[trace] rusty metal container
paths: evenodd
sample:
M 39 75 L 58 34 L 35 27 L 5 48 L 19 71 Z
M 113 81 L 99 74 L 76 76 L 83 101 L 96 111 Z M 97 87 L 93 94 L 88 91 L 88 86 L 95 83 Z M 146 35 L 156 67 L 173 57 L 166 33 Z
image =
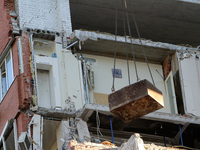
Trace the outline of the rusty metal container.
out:
M 115 116 L 121 118 L 124 122 L 128 122 L 132 120 L 140 117 L 164 107 L 164 104 L 162 92 L 159 90 L 147 80 L 145 79 L 125 87 L 109 95 L 109 98 L 108 96 L 110 110 Z

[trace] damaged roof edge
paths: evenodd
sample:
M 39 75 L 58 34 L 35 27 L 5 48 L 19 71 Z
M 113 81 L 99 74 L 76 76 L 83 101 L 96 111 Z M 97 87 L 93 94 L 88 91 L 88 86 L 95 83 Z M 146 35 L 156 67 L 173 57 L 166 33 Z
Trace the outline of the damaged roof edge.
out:
M 104 33 L 96 31 L 78 30 L 74 30 L 72 34 L 71 35 L 71 39 L 74 40 L 78 39 L 83 42 L 89 39 L 91 40 L 98 41 L 98 39 L 106 40 L 115 41 L 115 35 L 107 33 Z M 143 46 L 159 48 L 163 49 L 174 50 L 182 51 L 185 50 L 196 50 L 196 48 L 189 47 L 185 46 L 176 45 L 167 43 L 159 42 L 154 42 L 150 40 L 142 39 L 141 38 L 142 44 Z M 136 45 L 141 45 L 140 40 L 141 39 L 136 38 L 132 38 L 132 43 Z M 125 37 L 123 36 L 117 36 L 117 42 L 125 42 Z M 131 43 L 130 40 L 126 42 L 129 43 Z M 129 38 L 128 35 L 127 38 Z
M 151 113 L 140 118 L 146 119 L 159 121 L 175 123 L 176 124 L 181 124 L 183 125 L 187 123 L 198 124 L 200 124 L 200 118 L 195 116 L 184 116 L 177 114 L 173 114 L 158 112 L 155 112 Z M 78 111 L 77 110 L 76 116 L 81 118 L 86 121 L 88 120 L 88 119 L 94 111 L 97 111 L 103 114 L 108 115 L 112 115 L 112 114 L 109 109 L 109 107 L 105 105 L 93 104 L 85 104 L 83 108 Z

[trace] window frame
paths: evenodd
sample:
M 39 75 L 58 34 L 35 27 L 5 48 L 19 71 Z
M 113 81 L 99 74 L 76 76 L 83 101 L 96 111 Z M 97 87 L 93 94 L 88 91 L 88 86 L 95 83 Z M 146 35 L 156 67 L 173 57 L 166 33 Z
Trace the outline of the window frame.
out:
M 178 114 L 178 110 L 177 106 L 176 97 L 174 85 L 173 77 L 172 70 L 168 75 L 164 82 L 165 82 L 165 85 L 167 97 L 169 103 L 170 113 L 175 114 Z M 171 88 L 171 92 L 172 96 L 170 99 L 169 95 L 170 97 L 168 89 L 168 84 L 167 85 L 168 80 L 171 84 L 171 87 L 170 86 L 169 88 Z M 172 110 L 171 105 L 173 105 L 174 109 L 173 111 L 175 112 L 173 113 Z
M 0 103 L 1 103 L 7 92 L 12 84 L 13 80 L 14 82 L 14 77 L 13 62 L 12 50 L 10 47 L 10 50 L 9 50 L 0 64 Z M 2 73 L 1 68 L 4 62 L 5 62 L 6 79 L 6 91 L 4 95 L 3 95 L 2 80 Z M 12 77 L 11 81 L 12 81 L 9 87 L 8 78 L 7 61 L 7 58 L 10 54 L 11 68 L 11 79 Z

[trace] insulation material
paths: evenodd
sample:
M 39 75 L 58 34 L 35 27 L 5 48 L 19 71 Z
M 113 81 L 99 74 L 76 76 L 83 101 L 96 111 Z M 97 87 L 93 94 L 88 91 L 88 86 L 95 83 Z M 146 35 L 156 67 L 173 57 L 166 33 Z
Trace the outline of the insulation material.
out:
M 99 93 L 93 92 L 94 98 L 96 104 L 107 105 L 108 105 L 108 95 L 106 94 Z
M 162 92 L 159 90 L 153 85 L 148 81 L 145 79 L 125 87 L 109 95 L 109 103 L 110 111 L 116 116 L 120 118 L 125 122 L 128 122 L 136 118 L 138 118 L 152 112 L 162 108 L 164 107 L 164 104 Z

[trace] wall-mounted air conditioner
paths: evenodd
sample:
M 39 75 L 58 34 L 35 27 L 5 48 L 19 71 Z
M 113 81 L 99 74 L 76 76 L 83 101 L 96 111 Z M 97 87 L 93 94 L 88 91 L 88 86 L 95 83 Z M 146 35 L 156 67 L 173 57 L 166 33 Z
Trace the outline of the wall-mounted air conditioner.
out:
M 30 139 L 28 135 L 27 136 L 27 132 L 22 132 L 19 138 L 18 143 L 21 150 L 29 150 L 31 145 L 32 144 Z

